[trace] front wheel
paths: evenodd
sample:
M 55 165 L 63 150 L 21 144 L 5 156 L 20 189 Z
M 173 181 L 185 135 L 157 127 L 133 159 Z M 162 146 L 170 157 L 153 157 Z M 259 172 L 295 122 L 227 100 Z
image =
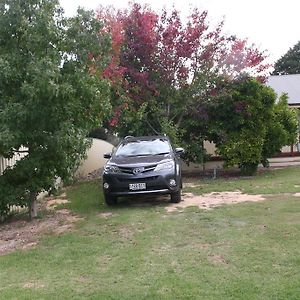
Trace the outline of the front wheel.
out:
M 104 195 L 105 203 L 109 206 L 116 205 L 117 203 L 117 197 L 115 196 L 108 195 Z
M 179 203 L 181 200 L 181 190 L 180 188 L 177 192 L 173 193 L 171 193 L 171 202 L 174 203 Z

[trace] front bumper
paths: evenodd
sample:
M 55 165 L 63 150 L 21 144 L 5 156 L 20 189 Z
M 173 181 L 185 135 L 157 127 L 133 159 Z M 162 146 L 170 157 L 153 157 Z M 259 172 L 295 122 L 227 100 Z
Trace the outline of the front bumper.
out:
M 152 172 L 146 175 L 144 174 L 133 175 L 129 174 L 111 174 L 103 173 L 103 187 L 104 185 L 108 188 L 103 188 L 104 193 L 108 195 L 121 196 L 135 195 L 148 194 L 169 194 L 177 192 L 180 188 L 180 178 L 173 173 L 167 172 L 163 173 L 159 172 L 159 173 Z M 146 183 L 146 189 L 138 190 L 130 190 L 129 187 L 130 184 L 135 184 L 138 183 Z M 170 185 L 170 180 L 176 180 L 176 185 L 174 186 Z

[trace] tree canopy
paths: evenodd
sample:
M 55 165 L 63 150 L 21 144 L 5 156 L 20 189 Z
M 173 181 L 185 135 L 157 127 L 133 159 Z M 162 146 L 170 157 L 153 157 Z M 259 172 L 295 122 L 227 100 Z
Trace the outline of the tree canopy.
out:
M 0 155 L 9 158 L 18 153 L 21 147 L 28 149 L 27 155 L 11 168 L 7 168 L 0 178 L 0 211 L 4 214 L 10 204 L 20 204 L 29 206 L 31 216 L 36 217 L 36 196 L 40 191 L 49 189 L 53 184 L 56 177 L 67 178 L 71 175 L 76 165 L 84 155 L 89 142 L 86 137 L 91 129 L 100 125 L 103 117 L 110 110 L 108 83 L 100 76 L 109 58 L 110 40 L 108 35 L 103 32 L 99 34 L 102 26 L 92 13 L 80 9 L 75 17 L 67 19 L 63 15 L 63 11 L 56 0 L 30 0 L 26 1 L 10 0 L 1 0 L 0 5 Z
M 253 174 L 256 170 L 259 163 L 268 164 L 268 159 L 279 152 L 283 146 L 294 143 L 297 135 L 297 112 L 289 108 L 286 95 L 282 95 L 276 103 L 277 96 L 271 88 L 264 85 L 253 79 L 247 78 L 239 82 L 227 83 L 227 88 L 215 98 L 214 102 L 210 104 L 209 113 L 214 116 L 209 123 L 210 134 L 209 138 L 215 142 L 219 153 L 225 160 L 225 166 L 233 166 L 238 165 L 245 174 Z
M 285 54 L 275 63 L 274 68 L 273 74 L 276 75 L 296 74 L 300 74 L 300 40 L 298 43 L 288 50 L 289 51 Z
M 184 22 L 178 10 L 174 9 L 170 12 L 163 10 L 158 14 L 149 7 L 133 3 L 128 10 L 116 10 L 111 7 L 102 7 L 97 14 L 104 23 L 104 30 L 112 35 L 112 58 L 108 67 L 103 74 L 112 84 L 111 92 L 113 112 L 107 124 L 108 128 L 122 136 L 130 134 L 137 135 L 160 133 L 167 133 L 175 144 L 179 143 L 187 149 L 185 161 L 202 162 L 206 154 L 201 143 L 206 139 L 216 143 L 219 151 L 228 166 L 237 164 L 248 173 L 254 172 L 260 162 L 266 163 L 268 155 L 274 155 L 285 144 L 295 139 L 296 129 L 295 113 L 289 110 L 286 102 L 275 103 L 276 96 L 273 90 L 262 85 L 267 75 L 270 66 L 266 61 L 267 54 L 259 50 L 256 46 L 234 36 L 228 36 L 223 31 L 223 22 L 211 27 L 208 21 L 207 13 L 194 8 Z M 283 119 L 288 120 L 284 126 Z
M 187 159 L 195 161 L 202 161 L 203 154 L 199 149 L 199 144 L 204 139 L 208 115 L 206 109 L 206 104 L 219 92 L 220 84 L 224 81 L 238 80 L 243 73 L 260 78 L 264 77 L 269 66 L 265 60 L 266 54 L 260 51 L 253 45 L 249 45 L 246 40 L 224 34 L 222 22 L 214 26 L 209 25 L 207 11 L 202 12 L 197 9 L 192 10 L 186 21 L 175 8 L 170 12 L 163 10 L 159 13 L 155 12 L 148 6 L 143 6 L 135 3 L 127 10 L 115 10 L 111 7 L 102 7 L 98 13 L 99 19 L 104 21 L 104 30 L 112 35 L 112 58 L 109 66 L 104 73 L 105 78 L 111 79 L 112 85 L 112 104 L 114 108 L 114 113 L 107 124 L 110 130 L 117 132 L 121 135 L 133 134 L 138 135 L 144 134 L 165 133 L 170 136 L 175 144 L 179 142 L 187 148 Z
M 203 153 L 200 146 L 208 131 L 208 118 L 212 117 L 207 113 L 207 106 L 224 87 L 223 82 L 232 81 L 237 81 L 245 75 L 254 76 L 261 80 L 267 73 L 269 66 L 265 59 L 267 55 L 246 41 L 233 36 L 228 36 L 222 31 L 223 26 L 222 22 L 213 27 L 209 24 L 207 11 L 192 10 L 187 19 L 183 20 L 178 10 L 174 9 L 169 12 L 162 10 L 160 14 L 155 12 L 148 6 L 143 6 L 133 3 L 129 10 L 115 10 L 111 7 L 102 7 L 98 13 L 99 19 L 104 20 L 104 29 L 112 35 L 112 57 L 109 67 L 104 71 L 104 76 L 112 81 L 112 104 L 114 108 L 114 113 L 107 124 L 110 129 L 121 135 L 133 134 L 135 135 L 161 133 L 165 133 L 169 135 L 175 144 L 180 142 L 187 149 L 186 159 L 190 161 L 203 161 Z

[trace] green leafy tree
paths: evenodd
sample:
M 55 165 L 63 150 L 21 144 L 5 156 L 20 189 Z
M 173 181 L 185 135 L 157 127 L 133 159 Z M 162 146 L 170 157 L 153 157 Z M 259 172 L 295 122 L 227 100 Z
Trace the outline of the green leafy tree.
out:
M 31 219 L 37 215 L 36 199 L 39 192 L 50 189 L 56 177 L 66 179 L 70 177 L 89 145 L 89 141 L 85 138 L 90 130 L 100 124 L 104 115 L 110 108 L 108 93 L 108 82 L 100 79 L 107 60 L 110 47 L 110 38 L 105 34 L 100 34 L 101 24 L 92 13 L 79 9 L 76 17 L 67 19 L 63 15 L 63 11 L 56 0 L 0 0 L 0 155 L 9 158 L 18 153 L 21 147 L 28 149 L 26 156 L 13 167 L 5 170 L 4 175 L 0 177 L 0 213 L 4 214 L 11 204 L 28 205 Z
M 267 164 L 267 159 L 279 152 L 282 146 L 295 142 L 297 127 L 297 117 L 294 111 L 289 109 L 286 98 L 282 96 L 279 102 L 275 104 L 276 94 L 271 88 L 264 85 L 253 79 L 245 79 L 242 82 L 228 83 L 223 92 L 210 107 L 210 112 L 215 118 L 211 118 L 210 127 L 210 139 L 216 143 L 219 154 L 225 159 L 225 166 L 231 166 L 238 165 L 244 174 L 254 174 L 259 163 Z
M 280 58 L 275 64 L 273 74 L 275 75 L 296 74 L 300 74 L 300 43 L 299 41 L 296 45 L 289 49 L 287 53 Z
M 262 163 L 266 166 L 268 166 L 268 161 L 267 159 L 280 152 L 283 145 L 290 145 L 294 144 L 297 138 L 298 128 L 298 115 L 297 110 L 289 107 L 288 104 L 288 98 L 287 94 L 282 94 L 274 105 L 272 117 L 268 123 L 268 127 L 263 148 L 262 157 Z

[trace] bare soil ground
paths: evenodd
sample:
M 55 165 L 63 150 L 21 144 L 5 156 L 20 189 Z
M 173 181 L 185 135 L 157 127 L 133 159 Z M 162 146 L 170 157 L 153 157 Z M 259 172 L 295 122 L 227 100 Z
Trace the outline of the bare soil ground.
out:
M 216 192 L 200 195 L 195 195 L 191 193 L 183 193 L 182 197 L 182 201 L 179 203 L 170 203 L 170 198 L 168 195 L 166 196 L 155 197 L 151 196 L 145 196 L 136 198 L 132 198 L 125 200 L 124 205 L 137 206 L 151 206 L 165 204 L 165 208 L 167 212 L 181 211 L 190 206 L 195 206 L 205 210 L 212 209 L 215 207 L 226 204 L 234 204 L 242 202 L 254 202 L 266 200 L 265 196 L 259 195 L 252 195 L 244 194 L 240 191 L 235 191 L 233 192 Z
M 43 212 L 43 217 L 29 222 L 28 217 L 23 215 L 18 218 L 15 218 L 9 221 L 4 224 L 0 225 L 0 256 L 14 251 L 18 249 L 26 249 L 35 247 L 42 236 L 46 234 L 53 234 L 58 235 L 70 230 L 73 228 L 75 222 L 81 219 L 77 216 L 73 215 L 68 209 L 61 209 L 53 210 L 58 205 L 68 202 L 65 193 L 58 198 L 48 198 L 39 203 L 39 210 Z
M 200 196 L 197 196 L 191 193 L 185 193 L 183 196 L 183 202 L 171 204 L 166 207 L 167 212 L 172 212 L 177 210 L 181 210 L 187 207 L 192 206 L 197 206 L 201 209 L 211 209 L 214 207 L 219 206 L 225 204 L 231 204 L 250 201 L 253 202 L 262 201 L 266 199 L 261 195 L 252 195 L 244 194 L 239 191 L 233 192 L 226 192 L 212 193 L 204 194 Z

